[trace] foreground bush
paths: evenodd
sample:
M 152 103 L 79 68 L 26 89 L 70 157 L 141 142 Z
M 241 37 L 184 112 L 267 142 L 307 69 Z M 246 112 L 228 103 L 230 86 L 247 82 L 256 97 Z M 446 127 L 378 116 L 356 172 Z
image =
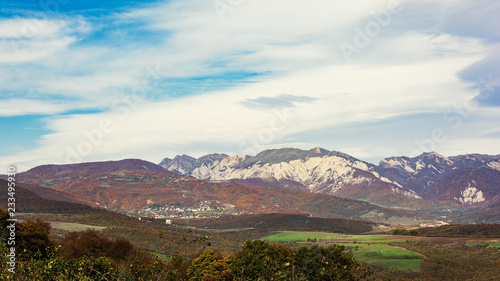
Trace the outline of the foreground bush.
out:
M 190 281 L 203 280 L 232 280 L 232 274 L 229 269 L 228 259 L 224 259 L 220 254 L 212 250 L 208 250 L 203 253 L 197 257 L 193 259 L 187 271 L 187 277 Z
M 64 238 L 61 244 L 57 245 L 49 238 L 50 224 L 40 221 L 28 221 L 16 224 L 16 245 L 7 245 L 7 234 L 4 228 L 1 233 L 0 260 L 0 280 L 115 280 L 157 280 L 165 273 L 166 265 L 150 254 L 137 249 L 126 239 L 111 239 L 96 231 L 90 230 L 79 232 L 70 232 Z M 8 255 L 12 246 L 16 249 L 15 275 L 9 272 Z M 5 227 L 6 218 L 5 211 L 0 210 L 1 225 Z
M 346 253 L 344 247 L 334 245 L 326 247 L 301 247 L 295 250 L 283 245 L 273 244 L 264 241 L 257 240 L 246 242 L 239 253 L 235 257 L 230 256 L 223 258 L 210 250 L 206 251 L 197 258 L 193 260 L 188 270 L 189 281 L 208 280 L 330 280 L 340 280 L 344 281 L 355 280 L 361 280 L 369 274 L 360 268 L 360 263 L 355 260 L 351 253 Z

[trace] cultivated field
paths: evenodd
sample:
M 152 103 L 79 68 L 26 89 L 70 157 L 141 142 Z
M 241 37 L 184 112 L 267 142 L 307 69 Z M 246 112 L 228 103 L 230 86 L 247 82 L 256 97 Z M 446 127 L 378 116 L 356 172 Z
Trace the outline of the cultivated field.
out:
M 421 262 L 424 258 L 422 255 L 396 246 L 392 246 L 385 244 L 377 244 L 362 242 L 356 243 L 336 243 L 351 248 L 351 251 L 356 259 L 363 262 L 377 266 L 402 270 L 420 271 L 420 266 Z
M 482 238 L 433 237 L 411 236 L 399 236 L 379 234 L 375 235 L 349 235 L 336 233 L 320 232 L 308 232 L 286 231 L 264 237 L 262 240 L 277 242 L 292 242 L 301 243 L 326 244 L 333 243 L 345 246 L 351 251 L 356 259 L 362 262 L 387 269 L 408 270 L 415 272 L 420 271 L 422 262 L 426 257 L 416 252 L 408 250 L 398 246 L 392 245 L 394 242 L 417 241 L 421 241 L 441 243 L 466 243 L 470 245 L 488 244 L 495 247 L 500 247 L 500 239 Z
M 86 224 L 73 223 L 65 222 L 60 222 L 50 221 L 51 227 L 54 229 L 65 231 L 83 231 L 87 229 L 100 230 L 106 229 L 106 227 L 90 225 Z

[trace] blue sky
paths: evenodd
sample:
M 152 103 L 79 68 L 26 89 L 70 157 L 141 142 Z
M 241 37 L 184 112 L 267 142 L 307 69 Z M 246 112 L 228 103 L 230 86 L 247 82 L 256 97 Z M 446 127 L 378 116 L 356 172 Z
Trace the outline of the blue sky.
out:
M 413 0 L 339 1 L 318 1 L 278 0 L 270 2 L 261 0 L 100 1 L 55 0 L 51 1 L 5 1 L 0 4 L 0 128 L 4 135 L 0 140 L 0 166 L 15 164 L 22 170 L 48 163 L 63 164 L 77 162 L 139 158 L 158 163 L 164 158 L 182 154 L 197 156 L 215 152 L 233 154 L 254 154 L 268 148 L 295 147 L 306 149 L 318 146 L 347 153 L 374 164 L 385 157 L 400 155 L 414 156 L 432 150 L 447 156 L 470 153 L 499 154 L 500 128 L 500 23 L 497 19 L 500 9 L 499 1 L 446 0 L 442 1 Z

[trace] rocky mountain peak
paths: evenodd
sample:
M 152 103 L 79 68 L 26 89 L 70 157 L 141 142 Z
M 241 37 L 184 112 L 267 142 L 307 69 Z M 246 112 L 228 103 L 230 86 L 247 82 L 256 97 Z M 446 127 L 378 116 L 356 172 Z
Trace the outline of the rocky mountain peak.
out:
M 308 151 L 320 154 L 324 154 L 329 155 L 330 153 L 330 151 L 323 148 L 317 147 L 311 149 Z
M 440 164 L 451 165 L 453 164 L 453 161 L 447 157 L 439 154 L 435 152 L 427 152 L 429 153 L 424 153 L 417 157 L 417 158 L 422 159 L 433 161 Z
M 500 160 L 493 160 L 485 164 L 488 167 L 495 170 L 500 171 Z
M 498 188 L 491 185 L 495 180 L 483 180 L 500 178 L 500 157 L 484 155 L 470 155 L 447 157 L 435 152 L 427 152 L 412 158 L 404 156 L 384 158 L 378 166 L 362 161 L 342 152 L 332 151 L 319 147 L 308 150 L 292 148 L 272 149 L 263 151 L 255 156 L 229 156 L 225 154 L 210 154 L 196 159 L 185 155 L 166 161 L 168 165 L 162 165 L 169 170 L 179 174 L 190 175 L 200 179 L 219 180 L 236 180 L 241 183 L 252 185 L 270 184 L 274 187 L 302 189 L 317 193 L 324 193 L 354 199 L 359 199 L 385 206 L 416 206 L 420 208 L 424 197 L 429 198 L 439 197 L 453 204 L 461 204 L 460 197 L 465 202 L 471 202 L 475 204 L 484 204 L 496 196 Z M 473 189 L 467 185 L 473 179 L 476 183 Z
M 225 154 L 221 154 L 215 153 L 213 154 L 208 154 L 197 159 L 196 158 L 196 162 L 205 163 L 210 162 L 219 161 L 225 158 L 229 157 L 229 155 Z

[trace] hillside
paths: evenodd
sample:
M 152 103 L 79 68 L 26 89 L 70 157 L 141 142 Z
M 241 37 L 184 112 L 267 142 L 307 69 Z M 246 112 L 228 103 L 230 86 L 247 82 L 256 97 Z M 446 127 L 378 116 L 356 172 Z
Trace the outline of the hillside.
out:
M 366 201 L 383 206 L 411 209 L 436 209 L 432 202 L 426 202 L 415 192 L 391 181 L 378 173 L 375 166 L 357 159 L 344 153 L 317 148 L 307 151 L 290 148 L 263 151 L 255 156 L 229 156 L 222 158 L 222 154 L 212 158 L 213 154 L 198 159 L 190 158 L 197 165 L 184 165 L 187 156 L 177 157 L 173 160 L 163 161 L 159 163 L 165 168 L 176 173 L 193 176 L 200 179 L 221 180 L 232 180 L 245 184 L 255 186 L 261 185 L 296 190 L 305 190 L 315 193 L 327 194 L 347 198 Z M 210 161 L 201 161 L 201 159 L 210 159 Z
M 474 154 L 447 157 L 434 153 L 425 153 L 421 155 L 413 158 L 403 157 L 393 157 L 381 160 L 378 171 L 388 178 L 416 192 L 424 198 L 428 200 L 432 200 L 440 204 L 446 204 L 452 206 L 458 206 L 466 208 L 471 207 L 485 206 L 499 200 L 500 196 L 500 155 L 495 156 Z
M 76 164 L 70 165 L 71 171 L 67 167 L 51 166 L 36 168 L 18 175 L 18 181 L 46 186 L 59 191 L 74 194 L 103 208 L 138 216 L 164 217 L 193 216 L 210 216 L 226 214 L 257 213 L 277 213 L 310 214 L 323 217 L 370 220 L 381 222 L 416 224 L 435 220 L 427 216 L 418 216 L 408 212 L 380 207 L 364 202 L 322 194 L 312 193 L 307 191 L 287 190 L 265 187 L 243 185 L 235 182 L 202 180 L 187 176 L 170 173 L 159 166 L 149 168 L 147 162 L 143 163 L 134 160 L 135 165 L 116 166 L 121 162 L 114 162 L 111 170 L 109 162 Z M 65 171 L 57 177 L 50 178 L 47 172 Z M 164 170 L 157 173 L 156 169 Z M 101 170 L 100 165 L 104 166 Z
M 421 228 L 417 230 L 418 235 L 424 236 L 437 237 L 465 237 L 488 238 L 500 238 L 500 224 L 474 224 L 470 225 L 448 225 L 432 228 Z
M 451 225 L 445 225 L 437 227 L 426 227 L 409 230 L 395 229 L 390 231 L 391 234 L 398 235 L 412 235 L 416 236 L 437 237 L 457 237 L 480 238 L 500 238 L 500 224 L 455 224 Z
M 263 151 L 255 156 L 226 156 L 222 154 L 212 154 L 196 159 L 185 155 L 160 163 L 166 169 L 179 174 L 190 175 L 200 179 L 221 180 L 231 180 L 245 185 L 307 191 L 369 202 L 377 205 L 412 210 L 419 210 L 442 216 L 455 217 L 465 213 L 471 213 L 468 209 L 486 208 L 500 199 L 500 156 L 475 154 L 446 157 L 433 152 L 425 153 L 415 157 L 390 157 L 380 161 L 378 166 L 362 161 L 344 153 L 315 147 L 309 151 L 290 148 L 283 148 Z M 180 160 L 189 158 L 195 165 L 186 165 Z M 478 213 L 478 217 L 471 221 L 480 221 L 485 217 Z
M 258 215 L 223 216 L 218 218 L 212 218 L 192 220 L 188 219 L 178 219 L 173 222 L 182 225 L 186 225 L 202 229 L 226 229 L 253 228 L 270 230 L 275 231 L 318 231 L 353 234 L 361 234 L 371 231 L 377 224 L 369 222 L 356 220 L 333 219 L 305 216 L 307 215 L 279 214 L 262 214 Z
M 82 213 L 90 211 L 92 208 L 86 205 L 65 201 L 61 201 L 43 198 L 30 190 L 32 189 L 40 193 L 42 190 L 48 190 L 47 188 L 32 186 L 34 185 L 17 185 L 15 189 L 15 209 L 17 214 L 22 212 L 31 213 Z M 8 196 L 8 192 L 0 192 L 1 209 L 7 209 Z M 8 189 L 8 182 L 0 178 L 0 187 L 3 191 Z M 54 194 L 58 195 L 63 193 L 56 191 L 50 192 L 42 192 L 46 194 Z
M 192 254 L 198 251 L 200 246 L 195 243 L 186 243 L 186 241 L 193 241 L 200 237 L 205 237 L 207 233 L 198 231 L 189 231 L 185 229 L 165 226 L 164 221 L 141 221 L 136 218 L 113 212 L 76 203 L 53 200 L 43 198 L 27 189 L 35 187 L 32 185 L 26 186 L 23 184 L 18 184 L 15 189 L 16 207 L 15 218 L 24 220 L 29 219 L 33 220 L 40 219 L 47 221 L 68 222 L 107 227 L 102 232 L 111 237 L 116 238 L 127 238 L 140 248 L 161 253 L 171 253 L 177 249 L 184 248 L 186 255 Z M 215 235 L 213 243 L 224 246 L 223 249 L 237 249 L 242 242 L 241 239 L 227 237 L 219 238 Z M 0 195 L 1 204 L 0 208 L 7 210 L 7 193 L 3 192 Z M 7 191 L 7 181 L 0 179 L 0 187 Z M 252 237 L 251 231 L 246 237 Z M 40 190 L 44 187 L 38 187 Z M 221 242 L 225 240 L 225 244 Z
M 500 202 L 496 202 L 483 206 L 475 208 L 470 208 L 460 213 L 456 214 L 452 216 L 454 223 L 500 223 Z
M 168 171 L 153 163 L 147 161 L 136 159 L 125 159 L 118 161 L 112 161 L 94 162 L 60 165 L 47 165 L 37 166 L 21 174 L 25 176 L 25 179 L 34 178 L 40 179 L 45 178 L 44 186 L 49 186 L 68 177 L 68 175 L 73 178 L 78 177 L 85 177 L 91 175 L 105 174 L 114 173 L 126 170 L 133 170 L 142 171 L 159 174 L 171 174 Z

